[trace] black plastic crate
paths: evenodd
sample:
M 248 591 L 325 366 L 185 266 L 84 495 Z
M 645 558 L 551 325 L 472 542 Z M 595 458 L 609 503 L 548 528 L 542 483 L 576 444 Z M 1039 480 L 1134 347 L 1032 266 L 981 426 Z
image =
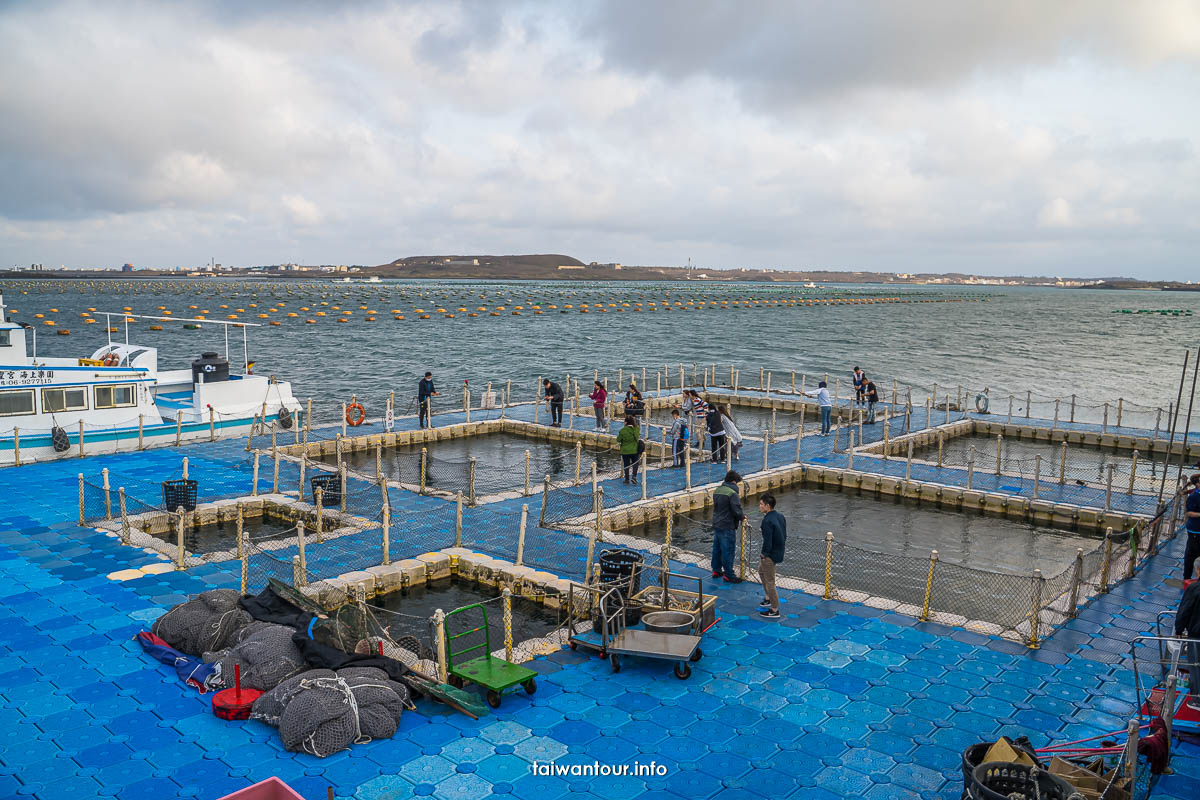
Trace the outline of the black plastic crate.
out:
M 310 485 L 313 503 L 316 503 L 318 489 L 322 491 L 321 503 L 323 507 L 335 507 L 340 506 L 342 497 L 340 478 L 338 474 L 321 474 L 310 477 Z
M 194 511 L 197 504 L 198 485 L 196 480 L 190 479 L 181 479 L 179 480 L 170 480 L 162 482 L 163 499 L 166 510 L 175 511 L 181 507 L 187 511 Z

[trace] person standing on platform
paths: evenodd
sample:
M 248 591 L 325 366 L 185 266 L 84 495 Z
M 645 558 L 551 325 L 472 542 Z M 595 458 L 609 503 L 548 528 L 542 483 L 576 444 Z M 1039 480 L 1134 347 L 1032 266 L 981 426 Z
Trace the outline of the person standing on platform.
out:
M 421 381 L 419 381 L 418 392 L 419 428 L 432 427 L 431 420 L 430 398 L 439 394 L 436 390 L 434 385 L 432 372 L 427 371 Z
M 564 393 L 562 388 L 559 384 L 548 379 L 544 379 L 543 384 L 545 391 L 545 397 L 549 402 L 550 410 L 552 421 L 549 427 L 561 427 L 564 399 Z
M 640 417 L 644 415 L 645 408 L 643 396 L 637 388 L 635 384 L 631 383 L 626 391 L 624 401 L 624 409 L 626 414 L 636 417 Z
M 819 406 L 821 423 L 821 435 L 828 435 L 831 428 L 832 400 L 828 391 L 826 382 L 822 380 L 819 382 L 817 390 L 804 392 L 805 396 L 816 398 Z
M 861 367 L 855 365 L 852 376 L 855 393 L 855 403 L 856 407 L 862 406 L 864 401 L 864 391 L 865 375 Z
M 1189 479 L 1187 486 L 1187 494 L 1185 502 L 1185 526 L 1187 539 L 1184 556 L 1183 571 L 1183 577 L 1185 581 L 1191 579 L 1197 558 L 1200 557 L 1200 474 L 1193 474 Z M 1191 632 L 1194 637 L 1200 637 L 1200 630 Z M 1196 680 L 1200 684 L 1200 675 Z
M 684 448 L 689 446 L 689 429 L 686 421 L 681 416 L 680 410 L 676 408 L 671 410 L 672 424 L 669 432 L 672 443 L 673 467 L 684 467 L 685 459 Z
M 717 404 L 717 408 L 721 416 L 721 422 L 725 435 L 727 444 L 730 448 L 731 452 L 731 457 L 733 461 L 739 460 L 739 452 L 743 443 L 743 438 L 733 420 L 730 408 L 724 404 Z M 764 436 L 770 436 L 768 431 Z
M 864 394 L 867 405 L 867 411 L 865 423 L 874 425 L 877 421 L 876 416 L 876 406 L 879 400 L 878 391 L 876 385 L 868 378 L 864 374 L 863 379 Z
M 726 435 L 723 425 L 722 416 L 718 406 L 713 405 L 708 408 L 706 416 L 706 428 L 710 439 L 712 459 L 715 464 L 724 460 L 725 456 L 724 450 L 726 443 Z
M 617 439 L 621 454 L 623 483 L 636 483 L 638 473 L 640 449 L 640 432 L 635 418 L 631 415 L 626 415 L 622 429 L 618 432 Z
M 765 595 L 760 607 L 760 616 L 767 619 L 776 619 L 780 618 L 778 593 L 776 587 L 776 565 L 783 561 L 786 539 L 786 520 L 782 514 L 775 510 L 777 499 L 768 492 L 759 499 L 759 509 L 763 516 L 761 527 L 763 539 L 759 572 Z
M 1188 670 L 1190 687 L 1187 704 L 1190 709 L 1200 710 L 1200 657 L 1200 580 L 1191 582 L 1185 589 L 1176 616 L 1174 631 L 1175 636 L 1185 640 L 1180 643 L 1183 650 L 1180 654 L 1179 664 Z
M 596 431 L 600 431 L 607 432 L 608 428 L 605 416 L 605 406 L 607 399 L 607 392 L 602 383 L 598 380 L 594 382 L 594 388 L 589 397 L 593 402 L 596 419 Z
M 730 469 L 725 476 L 724 481 L 713 493 L 713 523 L 712 578 L 722 577 L 726 583 L 739 583 L 743 581 L 735 575 L 733 562 L 734 556 L 736 532 L 745 517 L 742 506 L 738 484 L 741 480 L 740 474 Z

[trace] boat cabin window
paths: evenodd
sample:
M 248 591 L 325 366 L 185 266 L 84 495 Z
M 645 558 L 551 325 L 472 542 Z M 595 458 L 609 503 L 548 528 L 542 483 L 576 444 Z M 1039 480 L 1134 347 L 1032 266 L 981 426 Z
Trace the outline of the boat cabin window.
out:
M 30 389 L 22 389 L 18 390 L 8 390 L 0 391 L 0 416 L 7 416 L 31 414 L 35 413 L 34 408 L 34 391 Z
M 48 388 L 42 390 L 42 404 L 44 413 L 84 410 L 88 409 L 87 394 L 85 387 L 69 387 L 67 388 Z
M 6 347 L 11 345 L 10 337 L 10 329 L 4 329 L 0 331 L 0 347 Z
M 100 386 L 95 387 L 95 408 L 99 409 L 135 406 L 134 384 L 122 384 L 124 385 Z

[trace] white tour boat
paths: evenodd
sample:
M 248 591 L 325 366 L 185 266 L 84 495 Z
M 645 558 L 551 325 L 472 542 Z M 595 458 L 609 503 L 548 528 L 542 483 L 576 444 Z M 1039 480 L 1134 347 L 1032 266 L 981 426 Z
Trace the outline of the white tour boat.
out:
M 104 314 L 110 341 L 86 358 L 50 358 L 37 356 L 36 331 L 30 326 L 8 320 L 0 294 L 0 466 L 92 453 L 134 450 L 144 447 L 246 435 L 257 419 L 287 429 L 299 423 L 300 405 L 292 395 L 290 384 L 259 375 L 229 373 L 228 327 L 242 327 L 246 354 L 246 330 L 252 323 L 137 315 L 122 312 Z M 226 356 L 207 351 L 187 369 L 159 370 L 157 349 L 129 343 L 128 322 L 136 318 L 225 326 Z M 125 342 L 112 342 L 112 316 L 125 320 Z M 27 332 L 32 332 L 32 342 L 27 343 Z

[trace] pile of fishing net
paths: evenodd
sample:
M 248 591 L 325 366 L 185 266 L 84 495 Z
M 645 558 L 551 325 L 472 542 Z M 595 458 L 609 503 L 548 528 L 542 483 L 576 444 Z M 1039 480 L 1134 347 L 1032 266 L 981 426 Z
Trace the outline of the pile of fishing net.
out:
M 205 653 L 222 650 L 231 646 L 238 632 L 252 621 L 251 615 L 239 605 L 240 594 L 231 588 L 206 591 L 191 599 L 172 608 L 156 620 L 152 627 L 152 633 L 166 642 L 173 648 L 189 655 L 201 655 Z
M 433 653 L 430 647 L 414 636 L 405 635 L 393 642 L 387 638 L 379 636 L 371 636 L 359 641 L 353 650 L 357 654 L 380 655 L 400 662 L 407 667 L 429 675 L 437 674 L 437 665 L 433 658 Z
M 283 681 L 307 669 L 305 658 L 293 640 L 296 630 L 288 626 L 256 621 L 244 626 L 234 634 L 232 644 L 226 649 L 204 653 L 204 662 L 219 664 L 224 686 L 233 686 L 235 667 L 240 668 L 241 682 L 244 687 L 265 691 L 273 689 Z
M 251 718 L 276 727 L 287 750 L 325 757 L 357 744 L 394 736 L 404 709 L 412 707 L 407 687 L 388 678 L 382 670 L 371 667 L 346 667 L 336 671 L 328 669 L 312 669 L 289 678 L 257 699 L 252 706 Z

